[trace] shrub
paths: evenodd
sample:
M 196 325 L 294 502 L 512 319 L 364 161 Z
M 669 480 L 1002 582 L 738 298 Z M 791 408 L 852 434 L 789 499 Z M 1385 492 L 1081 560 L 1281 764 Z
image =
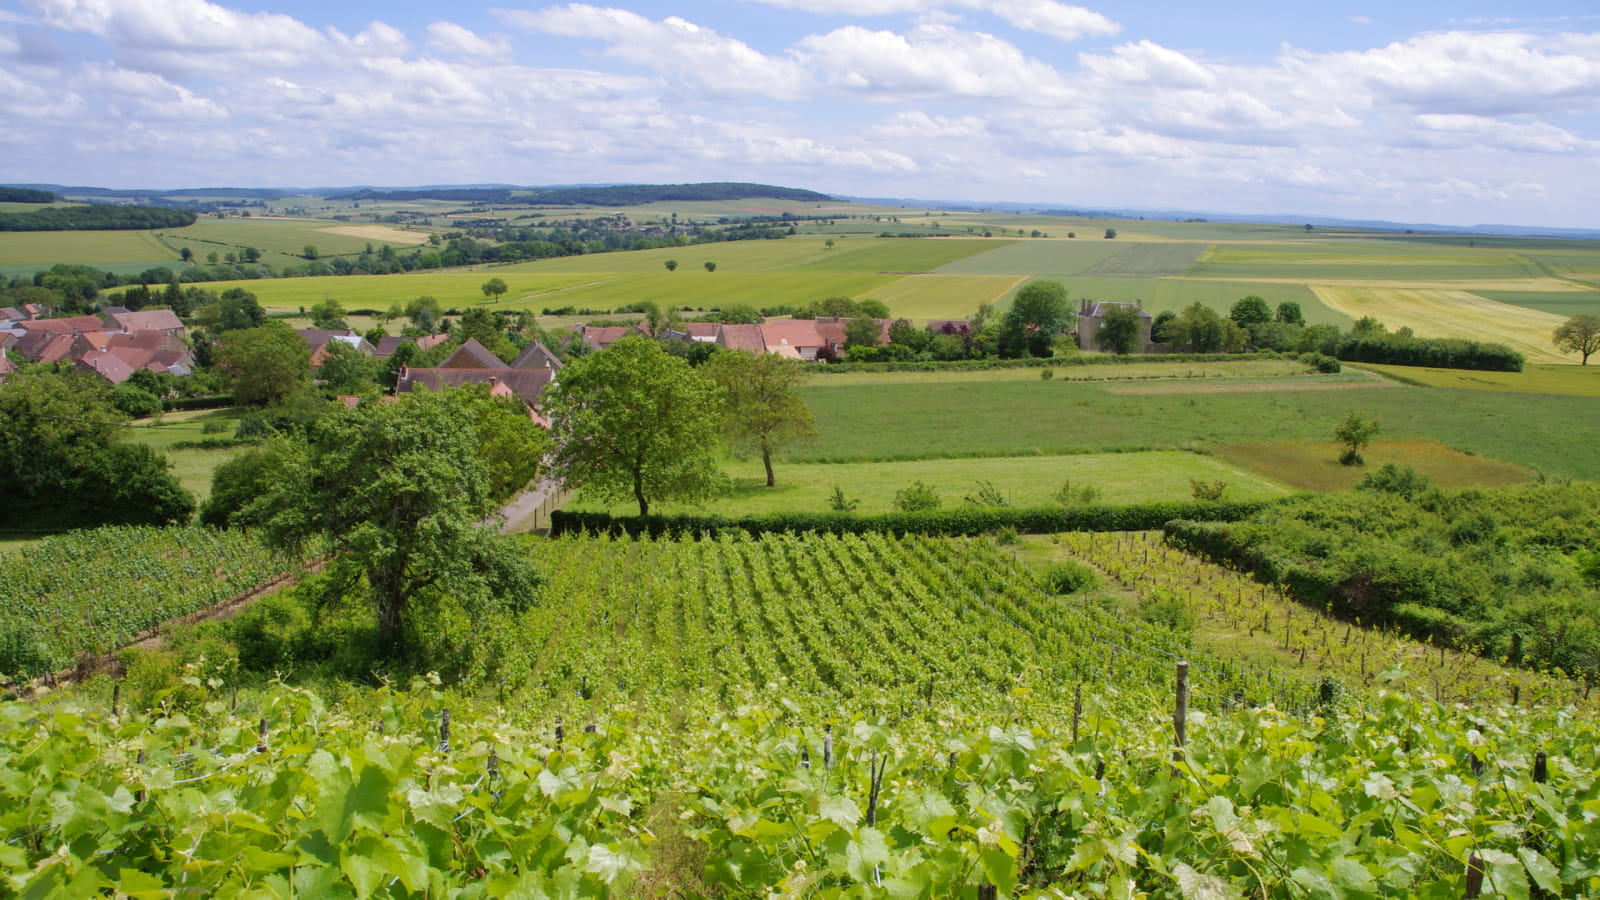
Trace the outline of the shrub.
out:
M 1357 490 L 1390 493 L 1412 499 L 1429 489 L 1431 485 L 1426 477 L 1409 466 L 1401 467 L 1391 463 L 1387 463 L 1375 472 L 1368 473 L 1356 487 Z
M 1186 603 L 1179 598 L 1159 589 L 1155 589 L 1141 601 L 1138 610 L 1138 616 L 1143 621 L 1164 628 L 1184 637 L 1185 641 L 1191 638 L 1197 623 L 1196 616 Z
M 1191 493 L 1194 499 L 1200 501 L 1213 502 L 1220 501 L 1225 493 L 1228 486 L 1228 482 L 1221 480 L 1208 480 L 1196 478 L 1190 478 Z
M 1006 496 L 990 482 L 979 480 L 977 484 L 977 491 L 964 497 L 964 503 L 973 506 L 985 508 L 1004 507 L 1009 507 L 1011 504 Z
M 860 501 L 856 499 L 848 499 L 840 486 L 834 486 L 832 494 L 829 499 L 829 508 L 833 511 L 846 513 L 853 512 L 859 505 Z
M 1045 586 L 1054 593 L 1065 594 L 1075 593 L 1096 588 L 1100 585 L 1100 576 L 1092 567 L 1075 560 L 1066 560 L 1051 564 L 1045 572 Z
M 893 502 L 896 509 L 902 512 L 916 512 L 936 510 L 940 507 L 942 502 L 937 492 L 933 487 L 918 480 L 907 487 L 896 492 Z
M 239 661 L 246 669 L 267 674 L 289 671 L 301 660 L 312 626 L 311 618 L 304 606 L 291 592 L 280 592 L 263 598 L 240 613 L 230 624 L 232 637 L 238 647 Z
M 1074 486 L 1069 478 L 1064 481 L 1059 489 L 1052 495 L 1052 499 L 1063 507 L 1070 508 L 1076 506 L 1093 504 L 1099 500 L 1100 492 L 1098 488 L 1090 485 Z

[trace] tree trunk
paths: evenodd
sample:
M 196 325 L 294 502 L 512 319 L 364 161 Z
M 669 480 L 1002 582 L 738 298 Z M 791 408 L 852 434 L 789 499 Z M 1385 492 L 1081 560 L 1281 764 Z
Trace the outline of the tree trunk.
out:
M 766 476 L 766 486 L 770 488 L 775 486 L 775 478 L 771 460 L 771 453 L 770 449 L 764 441 L 762 447 L 762 457 L 765 468 Z
M 648 515 L 648 501 L 643 489 L 642 470 L 636 468 L 634 472 L 634 492 L 639 508 L 639 515 L 642 517 Z
M 378 633 L 380 653 L 389 659 L 403 659 L 406 654 L 404 627 L 404 615 L 405 597 L 401 582 L 403 577 L 400 573 L 380 569 L 369 574 L 378 616 Z

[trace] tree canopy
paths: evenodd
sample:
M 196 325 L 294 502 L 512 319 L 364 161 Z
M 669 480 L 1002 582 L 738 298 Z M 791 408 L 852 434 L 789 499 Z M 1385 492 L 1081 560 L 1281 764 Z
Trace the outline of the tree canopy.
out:
M 297 549 L 321 545 L 334 553 L 328 571 L 336 594 L 365 593 L 374 609 L 380 650 L 389 657 L 405 657 L 417 642 L 412 614 L 419 602 L 453 601 L 474 612 L 531 603 L 537 584 L 526 549 L 492 527 L 494 513 L 506 498 L 534 478 L 546 445 L 543 432 L 519 409 L 492 399 L 482 388 L 410 393 L 396 403 L 366 403 L 319 418 L 302 434 L 277 439 L 269 457 L 276 465 L 270 486 L 241 511 L 247 521 L 260 522 L 270 544 Z M 264 477 L 259 458 L 254 466 L 241 466 L 233 474 L 244 479 Z
M 1555 329 L 1551 340 L 1557 349 L 1565 353 L 1581 353 L 1581 365 L 1586 365 L 1588 358 L 1600 348 L 1600 317 L 1585 314 L 1572 317 Z
M 720 429 L 722 404 L 718 388 L 680 359 L 671 356 L 652 339 L 631 336 L 620 339 L 606 351 L 580 357 L 564 368 L 547 404 L 555 447 L 552 469 L 569 488 L 580 489 L 610 503 L 632 498 L 638 505 L 640 515 L 648 515 L 650 504 L 660 500 L 702 501 L 721 488 L 725 481 L 713 455 Z
M 287 324 L 279 320 L 269 320 L 259 327 L 230 331 L 223 334 L 218 366 L 233 378 L 233 395 L 235 402 L 244 405 L 272 405 L 310 385 L 310 351 L 305 341 Z
M 1168 334 L 1173 342 L 1182 345 L 1188 345 L 1193 353 L 1215 353 L 1221 349 L 1227 336 L 1222 319 L 1215 311 L 1201 303 L 1197 302 L 1185 308 L 1168 326 Z
M 1006 312 L 1001 325 L 1001 346 L 1009 356 L 1050 357 L 1055 336 L 1073 324 L 1074 315 L 1069 304 L 1065 286 L 1054 280 L 1035 280 L 1021 288 L 1014 297 L 1011 308 Z
M 814 416 L 796 390 L 813 372 L 803 363 L 767 353 L 757 354 L 731 350 L 719 350 L 699 370 L 723 389 L 725 400 L 724 431 L 735 449 L 749 449 L 760 453 L 764 465 L 767 487 L 776 485 L 771 458 L 773 451 L 791 443 L 805 440 L 816 436 Z
M 1140 342 L 1141 320 L 1138 309 L 1131 306 L 1113 306 L 1101 320 L 1095 337 L 1101 345 L 1115 354 L 1126 355 L 1138 348 Z

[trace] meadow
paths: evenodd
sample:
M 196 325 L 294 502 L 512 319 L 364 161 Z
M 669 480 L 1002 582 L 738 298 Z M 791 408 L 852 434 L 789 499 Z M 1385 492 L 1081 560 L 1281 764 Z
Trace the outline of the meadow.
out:
M 172 464 L 172 471 L 182 486 L 202 502 L 210 493 L 212 474 L 217 466 L 244 451 L 244 447 L 205 449 L 191 447 L 175 448 L 175 444 L 232 438 L 243 410 L 234 408 L 230 409 L 171 412 L 154 419 L 135 420 L 127 430 L 127 438 L 163 453 Z M 209 433 L 205 430 L 208 425 L 217 430 Z
M 1123 504 L 1189 498 L 1192 479 L 1226 483 L 1226 500 L 1266 499 L 1291 493 L 1287 486 L 1215 457 L 1179 451 L 1153 452 L 853 463 L 775 463 L 776 486 L 767 489 L 762 464 L 758 458 L 725 460 L 723 468 L 732 480 L 731 491 L 714 499 L 705 509 L 726 516 L 794 511 L 827 512 L 836 486 L 863 513 L 892 512 L 896 493 L 918 481 L 934 488 L 944 508 L 961 506 L 988 484 L 1011 505 L 1021 507 L 1052 506 L 1063 486 L 1096 491 L 1096 503 Z M 564 508 L 579 511 L 603 510 L 620 515 L 636 514 L 638 505 L 629 502 L 607 505 L 580 496 Z M 652 512 L 668 515 L 700 511 L 699 507 L 664 502 L 652 505 Z
M 1600 397 L 1600 364 L 1585 366 L 1537 364 L 1529 365 L 1521 372 L 1494 372 L 1362 364 L 1362 368 L 1381 373 L 1387 377 L 1422 386 L 1522 394 L 1546 394 L 1585 397 Z

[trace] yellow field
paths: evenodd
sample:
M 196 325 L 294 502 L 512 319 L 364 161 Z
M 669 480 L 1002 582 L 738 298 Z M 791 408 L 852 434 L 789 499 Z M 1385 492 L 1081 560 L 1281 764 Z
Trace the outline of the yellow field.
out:
M 386 225 L 347 225 L 317 229 L 320 232 L 354 237 L 372 241 L 386 242 L 404 246 L 419 244 L 427 241 L 427 232 L 411 231 L 396 228 Z
M 1359 368 L 1368 369 L 1404 381 L 1432 387 L 1470 389 L 1503 392 L 1550 394 L 1600 398 L 1600 358 L 1593 358 L 1594 365 L 1548 364 L 1528 365 L 1523 372 L 1499 372 L 1361 364 Z
M 1412 290 L 1473 291 L 1509 291 L 1547 293 L 1589 292 L 1595 288 L 1563 278 L 1547 277 L 1526 277 L 1522 278 L 1475 278 L 1440 280 L 1416 279 L 1341 279 L 1335 283 L 1326 283 L 1329 288 L 1362 288 Z M 1252 277 L 1247 281 L 1266 284 L 1289 284 L 1314 286 L 1321 282 L 1307 278 Z M 1218 276 L 1194 276 L 1175 276 L 1173 280 L 1194 281 L 1239 281 L 1235 278 Z
M 1012 276 L 921 275 L 908 276 L 865 292 L 861 297 L 882 300 L 896 316 L 903 316 L 920 325 L 931 319 L 963 319 L 974 313 L 980 304 L 997 302 L 1018 285 L 1028 279 Z
M 1465 290 L 1372 288 L 1346 285 L 1311 284 L 1311 288 L 1325 305 L 1354 319 L 1370 316 L 1384 323 L 1391 331 L 1408 326 L 1420 337 L 1454 337 L 1507 344 L 1523 354 L 1529 362 L 1552 363 L 1573 362 L 1556 352 L 1551 343 L 1551 333 L 1565 320 L 1560 316 L 1487 299 Z

